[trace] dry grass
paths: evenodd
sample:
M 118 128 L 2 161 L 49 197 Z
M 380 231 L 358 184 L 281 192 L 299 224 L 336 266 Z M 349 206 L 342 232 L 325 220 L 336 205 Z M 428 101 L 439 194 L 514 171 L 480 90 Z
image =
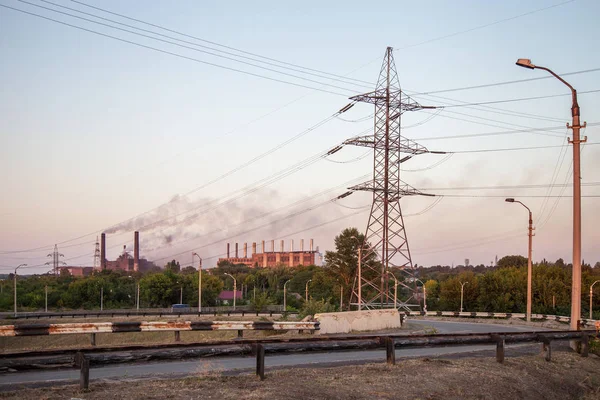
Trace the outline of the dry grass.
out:
M 1 399 L 114 399 L 241 399 L 441 399 L 489 399 L 494 400 L 517 399 L 540 399 L 555 400 L 600 398 L 600 359 L 596 356 L 581 358 L 577 354 L 566 352 L 556 352 L 551 363 L 538 356 L 508 358 L 503 365 L 496 363 L 494 358 L 430 359 L 401 360 L 396 366 L 380 364 L 313 369 L 295 369 L 268 371 L 266 381 L 260 381 L 252 375 L 230 376 L 202 375 L 180 379 L 158 380 L 143 380 L 124 382 L 92 382 L 90 392 L 80 392 L 76 386 L 65 386 L 53 388 L 28 389 L 0 394 Z

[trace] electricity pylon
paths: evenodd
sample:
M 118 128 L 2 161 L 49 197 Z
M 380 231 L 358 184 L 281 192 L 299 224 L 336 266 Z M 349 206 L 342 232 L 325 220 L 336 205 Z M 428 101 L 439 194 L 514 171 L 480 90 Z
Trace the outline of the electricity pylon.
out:
M 64 257 L 64 254 L 58 252 L 58 249 L 56 243 L 54 249 L 53 253 L 48 254 L 47 257 L 52 257 L 52 261 L 51 262 L 47 262 L 44 264 L 49 265 L 51 264 L 53 267 L 53 272 L 55 275 L 59 275 L 59 265 L 66 265 L 66 263 L 60 260 L 60 257 Z
M 393 295 L 394 300 L 398 285 L 409 289 L 410 295 L 399 303 L 390 300 L 389 274 L 394 270 L 400 270 L 410 275 L 413 268 L 400 202 L 401 197 L 415 195 L 427 195 L 400 180 L 400 165 L 415 155 L 429 153 L 428 149 L 411 140 L 401 136 L 401 115 L 407 111 L 414 111 L 426 108 L 436 108 L 422 106 L 401 91 L 393 56 L 393 49 L 388 46 L 384 59 L 375 91 L 351 97 L 352 101 L 369 103 L 375 106 L 373 135 L 351 138 L 345 144 L 374 148 L 374 171 L 372 180 L 349 188 L 354 191 L 369 191 L 373 193 L 373 201 L 365 235 L 365 242 L 361 243 L 360 270 L 356 277 L 352 295 L 351 303 L 361 309 L 392 307 L 395 306 L 407 309 L 411 306 L 409 302 L 414 296 L 416 289 L 414 278 L 403 281 L 395 281 Z

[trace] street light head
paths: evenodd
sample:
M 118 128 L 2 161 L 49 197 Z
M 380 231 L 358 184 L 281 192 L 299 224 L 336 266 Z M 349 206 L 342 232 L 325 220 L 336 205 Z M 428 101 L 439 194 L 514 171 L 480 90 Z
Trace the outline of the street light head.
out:
M 513 198 L 506 198 L 505 201 L 507 202 L 514 203 L 515 201 L 515 199 Z
M 518 59 L 516 63 L 516 65 L 526 68 L 530 69 L 534 69 L 535 67 L 536 66 L 532 64 L 530 59 Z

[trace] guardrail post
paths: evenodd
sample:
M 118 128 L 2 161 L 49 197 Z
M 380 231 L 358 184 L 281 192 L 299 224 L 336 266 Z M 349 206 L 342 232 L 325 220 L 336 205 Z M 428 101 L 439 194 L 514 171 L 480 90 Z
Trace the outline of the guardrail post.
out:
M 237 333 L 237 337 L 239 338 L 243 338 L 243 330 L 238 330 Z
M 265 378 L 265 352 L 264 345 L 260 343 L 256 345 L 256 375 L 261 379 L 259 380 L 264 380 Z
M 80 368 L 80 390 L 89 390 L 89 372 L 90 362 L 88 358 L 87 360 L 82 352 L 77 352 L 75 356 L 74 362 L 75 366 Z
M 492 340 L 493 338 L 496 342 L 496 361 L 499 363 L 503 363 L 505 356 L 505 341 L 503 337 L 498 335 L 492 335 Z
M 91 333 L 90 336 L 90 342 L 91 346 L 96 346 L 96 333 Z
M 551 361 L 551 343 L 549 339 L 543 336 L 540 336 L 539 339 L 542 343 L 542 354 L 544 357 L 546 361 Z
M 393 338 L 391 337 L 385 337 L 386 354 L 386 358 L 387 364 L 394 365 L 395 365 L 395 343 Z
M 581 343 L 581 357 L 588 357 L 589 353 L 589 337 L 586 333 L 582 334 Z
M 180 331 L 174 331 L 175 342 L 180 342 L 181 338 L 180 337 Z

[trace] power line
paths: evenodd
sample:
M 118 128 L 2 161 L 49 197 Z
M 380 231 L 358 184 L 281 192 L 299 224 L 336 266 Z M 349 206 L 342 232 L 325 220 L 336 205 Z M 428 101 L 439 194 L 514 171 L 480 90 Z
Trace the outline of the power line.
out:
M 402 50 L 422 45 L 452 37 L 482 29 L 505 22 L 513 20 L 540 12 L 567 4 L 572 2 L 576 0 L 569 0 L 560 3 L 545 7 L 534 10 L 521 14 L 496 21 L 464 30 L 441 36 L 435 38 L 429 39 L 425 41 L 414 44 L 401 47 L 394 51 Z
M 322 74 L 328 75 L 335 78 L 340 78 L 366 84 L 373 86 L 373 83 L 330 73 L 321 70 L 309 68 L 304 66 L 283 61 L 253 53 L 229 46 L 188 34 L 162 26 L 114 12 L 79 1 L 73 0 L 72 1 L 81 5 L 123 18 L 157 28 L 189 38 L 220 47 L 236 51 L 240 53 L 249 55 L 282 64 L 315 72 Z M 333 78 L 327 78 L 334 80 Z
M 231 71 L 272 81 L 294 86 L 347 97 L 347 94 L 344 94 L 324 89 L 309 86 L 263 75 L 218 64 L 183 55 L 162 49 L 146 45 L 136 42 L 107 34 L 79 26 L 27 11 L 2 4 L 0 6 L 9 9 L 70 27 L 129 44 L 154 51 L 199 63 Z
M 421 141 L 430 140 L 459 139 L 458 138 L 482 137 L 489 136 L 506 135 L 524 133 L 530 133 L 536 131 L 543 131 L 564 129 L 564 126 L 552 126 L 554 127 L 535 128 L 527 129 L 509 130 L 493 132 L 482 133 L 474 134 L 468 134 L 445 136 L 441 136 L 418 138 L 417 140 Z M 600 125 L 600 122 L 593 122 L 586 125 L 589 127 L 596 126 Z
M 99 25 L 107 27 L 125 32 L 142 37 L 158 41 L 190 50 L 195 51 L 247 65 L 257 68 L 310 82 L 343 90 L 350 90 L 344 87 L 339 86 L 292 74 L 267 67 L 251 63 L 234 58 L 181 44 L 171 41 L 158 38 L 137 32 L 96 21 L 36 4 L 23 0 L 17 0 L 17 1 L 50 11 Z M 206 47 L 187 41 L 183 41 L 179 39 L 154 32 L 133 27 L 133 28 L 148 32 L 182 42 L 201 47 Z M 109 20 L 114 23 L 121 24 L 121 23 L 115 21 Z M 43 0 L 39 0 L 52 4 L 53 3 Z M 261 62 L 260 60 L 250 59 L 256 61 Z M 363 87 L 366 85 L 357 85 Z M 225 53 L 230 54 L 235 55 L 231 53 Z M 249 57 L 243 57 L 247 59 Z M 343 82 L 347 84 L 349 82 Z
M 569 145 L 565 144 L 563 145 L 536 146 L 528 147 L 505 148 L 491 149 L 464 150 L 460 151 L 451 151 L 443 152 L 441 153 L 456 154 L 475 153 L 498 152 L 512 151 L 533 150 L 541 149 L 560 148 L 565 148 Z M 591 143 L 587 143 L 587 145 L 599 145 L 600 142 L 593 142 Z
M 502 185 L 480 186 L 447 187 L 435 187 L 421 188 L 421 190 L 435 191 L 444 190 L 494 190 L 517 189 L 535 189 L 553 187 L 551 188 L 560 187 L 572 186 L 572 184 L 555 184 L 551 183 L 549 184 L 534 184 L 512 185 Z M 600 186 L 600 182 L 587 182 L 580 184 L 583 186 Z M 541 197 L 540 195 L 535 197 Z

